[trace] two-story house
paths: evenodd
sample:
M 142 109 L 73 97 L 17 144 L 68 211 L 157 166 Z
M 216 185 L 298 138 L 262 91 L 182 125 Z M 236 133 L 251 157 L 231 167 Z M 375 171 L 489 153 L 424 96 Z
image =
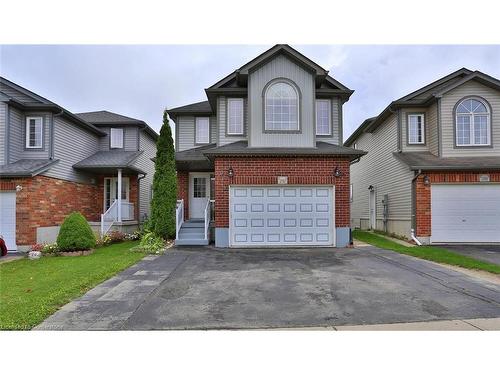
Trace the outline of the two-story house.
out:
M 207 233 L 212 209 L 215 225 L 215 246 L 220 247 L 300 246 L 346 246 L 350 240 L 349 191 L 349 167 L 352 160 L 361 157 L 365 152 L 342 146 L 342 106 L 354 92 L 329 75 L 328 71 L 287 45 L 276 45 L 206 89 L 207 101 L 168 110 L 168 115 L 175 121 L 176 137 L 176 161 L 178 178 L 179 204 L 177 212 L 178 234 L 177 244 L 205 244 L 209 241 Z
M 452 243 L 456 242 L 483 243 L 500 242 L 500 81 L 483 73 L 463 68 L 393 102 L 379 116 L 365 120 L 346 142 L 345 146 L 368 151 L 368 155 L 351 165 L 352 200 L 351 219 L 353 227 L 373 228 L 411 237 L 412 229 L 418 240 L 424 243 Z
M 73 211 L 80 211 L 97 231 L 106 232 L 113 224 L 117 230 L 129 231 L 135 229 L 139 221 L 149 214 L 150 202 L 157 134 L 143 121 L 104 111 L 76 114 L 4 78 L 0 79 L 0 233 L 6 241 L 9 250 L 24 250 L 34 243 L 55 242 L 60 225 L 66 216 Z

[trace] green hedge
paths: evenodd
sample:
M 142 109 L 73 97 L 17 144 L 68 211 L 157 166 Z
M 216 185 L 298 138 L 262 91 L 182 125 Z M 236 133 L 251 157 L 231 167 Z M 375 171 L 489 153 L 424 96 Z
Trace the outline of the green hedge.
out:
M 89 224 L 82 214 L 78 212 L 73 212 L 65 219 L 60 229 L 57 240 L 57 244 L 60 250 L 63 251 L 84 250 L 94 248 L 96 245 L 96 241 L 95 236 Z

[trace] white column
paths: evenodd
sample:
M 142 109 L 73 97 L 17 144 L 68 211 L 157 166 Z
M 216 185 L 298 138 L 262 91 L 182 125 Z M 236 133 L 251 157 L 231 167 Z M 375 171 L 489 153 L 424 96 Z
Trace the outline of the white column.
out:
M 117 193 L 118 199 L 117 216 L 118 222 L 122 222 L 122 175 L 122 170 L 120 169 L 118 169 L 118 178 L 117 185 L 118 195 Z

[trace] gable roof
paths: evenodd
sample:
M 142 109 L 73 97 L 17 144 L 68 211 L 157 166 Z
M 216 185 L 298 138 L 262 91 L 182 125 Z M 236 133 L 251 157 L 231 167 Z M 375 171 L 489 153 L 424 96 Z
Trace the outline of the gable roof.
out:
M 7 93 L 3 91 L 0 100 L 7 103 L 12 106 L 24 110 L 44 110 L 59 114 L 76 123 L 86 129 L 100 136 L 107 135 L 105 133 L 93 125 L 77 116 L 64 108 L 33 92 L 25 88 L 20 86 L 9 80 L 3 77 L 0 77 L 0 83 L 5 86 L 21 93 L 32 100 L 24 100 L 19 97 L 15 98 Z
M 94 125 L 99 127 L 104 126 L 115 125 L 128 126 L 126 125 L 138 126 L 145 129 L 154 139 L 158 139 L 158 134 L 151 128 L 144 121 L 108 111 L 104 110 L 99 111 L 87 112 L 81 113 L 77 113 L 76 116 Z
M 212 108 L 209 101 L 203 101 L 179 107 L 174 108 L 167 110 L 168 115 L 175 121 L 178 115 L 212 115 L 213 113 Z
M 500 81 L 490 76 L 479 71 L 472 71 L 466 68 L 462 68 L 421 88 L 390 103 L 379 115 L 366 120 L 360 125 L 344 143 L 344 145 L 349 146 L 353 143 L 355 139 L 364 132 L 372 132 L 386 119 L 392 114 L 395 113 L 395 109 L 402 107 L 410 107 L 427 106 L 435 101 L 443 95 L 453 89 L 471 80 L 476 80 L 484 84 L 494 88 L 500 90 Z

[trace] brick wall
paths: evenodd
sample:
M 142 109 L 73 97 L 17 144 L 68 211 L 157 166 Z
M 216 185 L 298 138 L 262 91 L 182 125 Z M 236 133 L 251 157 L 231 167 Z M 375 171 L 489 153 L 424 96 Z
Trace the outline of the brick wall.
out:
M 227 228 L 229 224 L 229 185 L 260 185 L 277 184 L 277 176 L 288 176 L 288 185 L 335 185 L 335 227 L 348 227 L 350 223 L 349 180 L 349 160 L 344 158 L 320 157 L 267 157 L 250 158 L 236 157 L 218 157 L 215 161 L 215 219 L 217 228 Z M 342 173 L 341 177 L 334 177 L 333 173 L 337 166 Z M 233 177 L 228 177 L 228 171 L 231 166 L 234 173 Z
M 177 171 L 177 182 L 178 188 L 177 199 L 179 200 L 184 199 L 184 214 L 185 220 L 189 220 L 189 172 L 185 171 Z
M 491 182 L 500 182 L 500 172 L 425 172 L 417 178 L 416 185 L 416 235 L 422 237 L 427 237 L 431 236 L 431 187 L 433 183 L 479 183 L 479 179 L 481 175 L 489 174 Z M 425 174 L 429 177 L 430 182 L 429 186 L 424 184 L 424 178 Z
M 36 242 L 36 228 L 39 227 L 59 225 L 70 212 L 79 211 L 90 221 L 99 220 L 98 202 L 103 200 L 98 197 L 98 191 L 97 186 L 66 181 L 43 176 L 37 176 L 32 178 L 3 179 L 0 184 L 0 190 L 14 190 L 17 185 L 22 186 L 22 190 L 16 193 L 16 241 L 18 245 L 30 245 Z

